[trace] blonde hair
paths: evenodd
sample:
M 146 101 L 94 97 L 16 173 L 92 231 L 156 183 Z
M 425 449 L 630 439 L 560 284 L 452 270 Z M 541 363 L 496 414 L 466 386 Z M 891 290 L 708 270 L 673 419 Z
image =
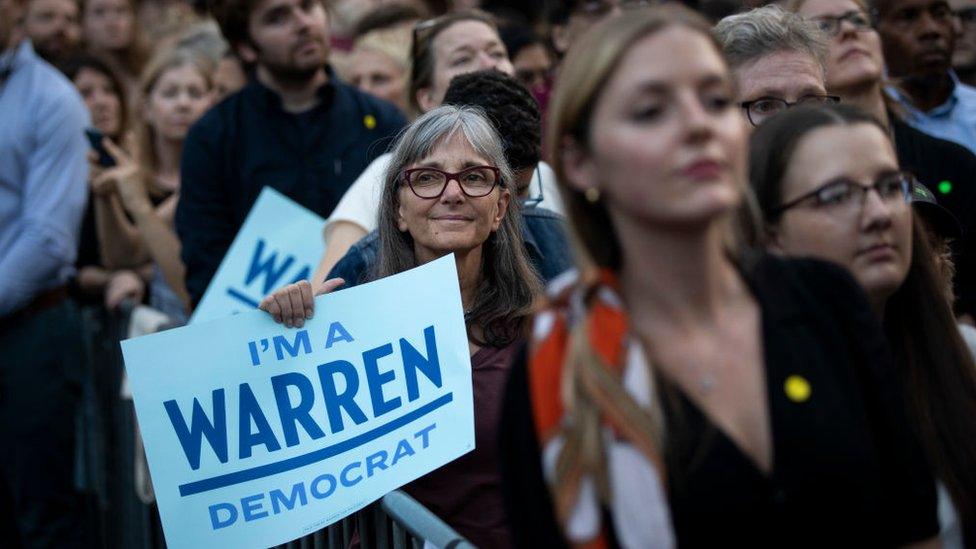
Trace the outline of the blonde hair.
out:
M 353 50 L 363 49 L 384 54 L 395 62 L 409 75 L 410 63 L 411 30 L 405 26 L 397 27 L 374 30 L 363 35 L 354 41 Z
M 401 69 L 405 83 L 409 77 L 411 69 L 410 49 L 412 37 L 410 28 L 406 26 L 397 26 L 399 27 L 384 28 L 371 31 L 359 37 L 354 43 L 352 51 L 369 51 L 381 54 L 392 60 Z M 404 105 L 407 110 L 414 110 L 408 96 L 408 86 L 404 85 L 403 95 L 397 105 Z M 406 113 L 412 117 L 416 115 L 417 111 Z M 346 67 L 347 70 L 352 67 Z
M 549 105 L 545 156 L 550 159 L 559 182 L 563 182 L 560 191 L 581 257 L 590 265 L 618 270 L 621 264 L 619 245 L 606 208 L 601 202 L 591 203 L 581 192 L 564 184 L 567 178 L 561 159 L 564 138 L 571 137 L 580 148 L 589 146 L 590 120 L 596 103 L 604 87 L 631 46 L 641 39 L 672 26 L 681 26 L 699 33 L 711 43 L 720 56 L 723 52 L 712 34 L 710 25 L 702 16 L 677 4 L 667 4 L 628 13 L 626 17 L 619 17 L 601 22 L 584 35 L 570 50 L 561 65 L 553 96 Z
M 711 27 L 703 17 L 679 5 L 667 4 L 630 12 L 625 16 L 603 21 L 590 30 L 571 48 L 562 64 L 550 106 L 546 143 L 569 219 L 584 280 L 592 278 L 593 266 L 618 272 L 622 264 L 621 250 L 606 206 L 601 201 L 591 202 L 579 191 L 566 185 L 567 175 L 561 158 L 566 138 L 585 150 L 590 144 L 590 125 L 595 107 L 605 86 L 626 54 L 639 40 L 674 26 L 686 28 L 706 38 L 720 56 L 721 49 L 711 33 Z M 648 411 L 635 401 L 596 351 L 588 319 L 581 319 L 572 326 L 568 353 L 562 368 L 561 392 L 566 414 L 561 433 L 564 439 L 551 485 L 556 514 L 561 524 L 566 526 L 579 492 L 579 478 L 592 477 L 603 505 L 611 507 L 604 441 L 601 431 L 603 418 L 616 418 L 615 424 L 624 426 L 635 447 L 658 468 L 664 485 L 664 462 L 660 456 L 665 437 L 663 415 L 659 405 Z
M 214 64 L 208 57 L 195 49 L 177 47 L 161 51 L 151 58 L 143 71 L 138 84 L 138 105 L 140 110 L 144 108 L 153 89 L 163 74 L 172 69 L 189 65 L 195 68 L 204 79 L 209 89 L 213 87 Z M 164 193 L 155 183 L 155 175 L 158 168 L 158 159 L 156 155 L 154 132 L 143 116 L 133 116 L 131 133 L 135 141 L 137 155 L 136 162 L 141 169 L 142 181 L 151 194 L 158 196 Z

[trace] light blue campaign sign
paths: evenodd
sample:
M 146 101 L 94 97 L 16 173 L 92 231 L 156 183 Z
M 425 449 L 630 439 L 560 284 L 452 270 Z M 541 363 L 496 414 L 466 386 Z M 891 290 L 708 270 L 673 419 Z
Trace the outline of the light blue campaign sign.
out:
M 285 284 L 310 279 L 324 251 L 322 232 L 325 223 L 322 218 L 270 187 L 265 187 L 254 204 L 191 318 L 190 323 L 213 319 L 255 309 L 262 298 Z
M 399 275 L 316 298 L 316 316 L 301 329 L 286 329 L 259 310 L 124 341 L 122 347 L 167 543 L 172 548 L 265 547 L 284 543 L 333 523 L 391 491 L 475 449 L 471 366 L 454 258 L 448 256 Z

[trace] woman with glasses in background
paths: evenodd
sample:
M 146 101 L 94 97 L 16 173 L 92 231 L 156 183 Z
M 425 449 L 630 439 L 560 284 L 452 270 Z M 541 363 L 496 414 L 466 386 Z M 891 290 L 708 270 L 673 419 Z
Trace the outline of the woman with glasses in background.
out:
M 524 250 L 513 176 L 506 159 L 501 139 L 478 108 L 442 106 L 420 117 L 407 129 L 393 151 L 384 177 L 379 220 L 380 251 L 371 279 L 385 278 L 452 253 L 455 258 L 471 353 L 476 450 L 405 486 L 405 490 L 478 547 L 508 547 L 508 528 L 503 511 L 497 450 L 503 391 L 513 353 L 521 345 L 524 323 L 541 288 Z M 314 311 L 312 285 L 306 280 L 277 290 L 259 305 L 279 322 L 300 328 Z M 342 285 L 342 278 L 325 281 L 317 293 L 324 293 Z
M 901 168 L 911 172 L 938 197 L 939 202 L 955 215 L 963 226 L 963 238 L 954 244 L 954 260 L 960 270 L 956 280 L 957 311 L 970 319 L 976 312 L 976 156 L 964 147 L 926 134 L 910 126 L 900 118 L 897 104 L 885 94 L 884 61 L 879 34 L 873 29 L 869 10 L 862 0 L 795 0 L 791 7 L 801 16 L 816 22 L 830 39 L 826 67 L 826 89 L 840 96 L 843 103 L 857 106 L 879 120 L 890 133 Z
M 765 222 L 762 241 L 766 248 L 788 256 L 809 256 L 829 260 L 847 268 L 865 290 L 876 316 L 882 321 L 902 384 L 910 423 L 920 439 L 936 477 L 947 487 L 970 542 L 976 514 L 976 367 L 956 327 L 926 236 L 914 219 L 910 203 L 912 176 L 901 170 L 886 128 L 871 116 L 851 106 L 794 109 L 769 120 L 751 136 L 751 179 Z

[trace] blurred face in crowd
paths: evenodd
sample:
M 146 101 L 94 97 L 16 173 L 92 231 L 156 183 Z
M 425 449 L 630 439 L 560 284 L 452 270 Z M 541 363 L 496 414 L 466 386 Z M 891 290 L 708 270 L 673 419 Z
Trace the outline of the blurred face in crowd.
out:
M 530 91 L 544 86 L 552 68 L 552 60 L 548 50 L 541 42 L 524 47 L 512 60 L 516 76 Z
M 877 28 L 882 40 L 882 45 L 890 76 L 898 78 L 909 77 L 924 78 L 944 75 L 950 69 L 954 44 L 955 24 L 951 9 L 946 0 L 885 0 L 878 3 L 878 19 Z
M 949 4 L 956 16 L 958 34 L 955 41 L 955 46 L 952 61 L 953 67 L 961 71 L 971 71 L 976 70 L 976 0 L 951 0 Z
M 250 44 L 240 46 L 239 53 L 244 61 L 261 65 L 276 78 L 300 81 L 309 79 L 325 66 L 329 51 L 328 15 L 321 0 L 265 0 L 258 3 L 249 16 L 248 33 L 250 37 Z
M 79 8 L 76 0 L 30 0 L 24 22 L 24 28 L 35 49 L 41 56 L 50 61 L 58 61 L 74 51 L 78 45 L 81 33 L 79 19 Z
M 679 26 L 672 26 L 637 41 L 624 56 L 598 96 L 590 121 L 589 143 L 584 149 L 574 145 L 563 151 L 563 167 L 569 184 L 581 192 L 596 186 L 616 226 L 654 226 L 671 230 L 699 230 L 731 212 L 739 204 L 746 173 L 746 123 L 733 101 L 734 84 L 725 62 L 712 42 L 698 32 Z
M 882 79 L 884 67 L 880 38 L 876 31 L 871 27 L 869 14 L 861 6 L 852 0 L 806 0 L 797 12 L 803 17 L 817 22 L 830 39 L 827 63 L 827 87 L 832 90 L 845 90 L 867 85 L 875 85 Z
M 739 85 L 737 101 L 753 125 L 757 125 L 783 108 L 794 104 L 821 101 L 826 95 L 823 70 L 817 60 L 805 52 L 785 50 L 766 55 L 735 69 L 736 79 Z
M 788 255 L 820 257 L 848 268 L 874 301 L 883 303 L 902 283 L 907 275 L 911 259 L 912 210 L 904 195 L 895 187 L 886 187 L 891 191 L 869 190 L 865 193 L 841 191 L 845 183 L 849 189 L 856 185 L 863 187 L 899 180 L 899 164 L 888 136 L 877 126 L 867 123 L 826 127 L 813 130 L 799 141 L 783 178 L 781 194 L 784 204 L 789 204 L 806 195 L 815 194 L 784 211 L 772 234 L 774 248 Z
M 236 92 L 245 86 L 247 77 L 241 62 L 235 57 L 230 55 L 226 55 L 218 62 L 214 76 L 214 103 L 218 102 L 228 95 Z
M 590 27 L 605 17 L 619 14 L 621 10 L 621 2 L 617 0 L 576 0 L 565 23 L 561 25 L 554 25 L 552 32 L 552 41 L 555 48 L 560 54 L 565 54 L 573 43 Z
M 458 75 L 481 70 L 494 69 L 511 76 L 515 73 L 504 45 L 495 29 L 482 21 L 462 20 L 441 31 L 434 39 L 432 45 L 434 64 L 432 83 L 430 88 L 422 88 L 417 91 L 418 103 L 425 112 L 439 106 L 452 79 Z
M 401 184 L 399 191 L 398 226 L 401 231 L 408 232 L 413 239 L 417 261 L 425 262 L 453 252 L 467 252 L 480 248 L 492 233 L 498 230 L 507 210 L 511 193 L 496 182 L 485 196 L 471 197 L 461 189 L 462 179 L 471 194 L 482 194 L 493 182 L 482 178 L 494 176 L 475 171 L 447 181 L 439 198 L 420 198 L 408 184 Z M 435 145 L 430 155 L 407 168 L 433 168 L 447 172 L 457 173 L 468 168 L 493 165 L 488 159 L 482 156 L 472 147 L 462 131 L 455 131 Z M 411 175 L 414 187 L 423 195 L 436 194 L 436 185 L 431 192 L 423 189 L 426 181 L 435 181 L 437 176 L 420 171 Z
M 135 15 L 129 0 L 87 0 L 85 4 L 82 23 L 85 42 L 92 48 L 96 50 L 115 51 L 123 50 L 129 47 L 135 38 L 134 33 Z
M 212 97 L 209 84 L 198 68 L 190 64 L 184 64 L 169 68 L 162 72 L 151 88 L 146 100 L 143 113 L 146 121 L 157 137 L 172 141 L 182 141 L 193 123 L 202 116 L 212 103 Z
M 0 52 L 5 50 L 13 45 L 16 24 L 22 16 L 24 8 L 24 0 L 0 0 Z
M 368 48 L 359 47 L 353 50 L 350 60 L 349 81 L 352 85 L 365 92 L 390 102 L 397 106 L 402 111 L 407 111 L 406 96 L 407 80 L 408 76 L 405 67 L 384 53 Z
M 117 138 L 121 132 L 122 101 L 118 90 L 114 88 L 112 81 L 108 76 L 99 71 L 87 67 L 79 70 L 74 79 L 74 83 L 90 112 L 93 126 L 106 136 Z

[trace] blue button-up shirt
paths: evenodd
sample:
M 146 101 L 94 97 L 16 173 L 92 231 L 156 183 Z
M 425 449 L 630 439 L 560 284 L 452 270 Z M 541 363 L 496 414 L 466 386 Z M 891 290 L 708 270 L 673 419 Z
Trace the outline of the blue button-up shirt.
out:
M 976 153 L 976 89 L 960 82 L 955 73 L 949 71 L 954 84 L 952 93 L 946 102 L 925 113 L 914 107 L 910 98 L 893 87 L 888 87 L 887 92 L 904 107 L 907 112 L 906 121 L 913 127 L 930 135 L 958 143 Z
M 41 292 L 63 284 L 72 273 L 80 225 L 87 195 L 87 144 L 83 131 L 89 124 L 88 111 L 74 87 L 62 74 L 38 57 L 26 39 L 17 48 L 0 55 L 0 67 L 10 67 L 11 71 L 0 85 L 0 318 L 26 305 Z

